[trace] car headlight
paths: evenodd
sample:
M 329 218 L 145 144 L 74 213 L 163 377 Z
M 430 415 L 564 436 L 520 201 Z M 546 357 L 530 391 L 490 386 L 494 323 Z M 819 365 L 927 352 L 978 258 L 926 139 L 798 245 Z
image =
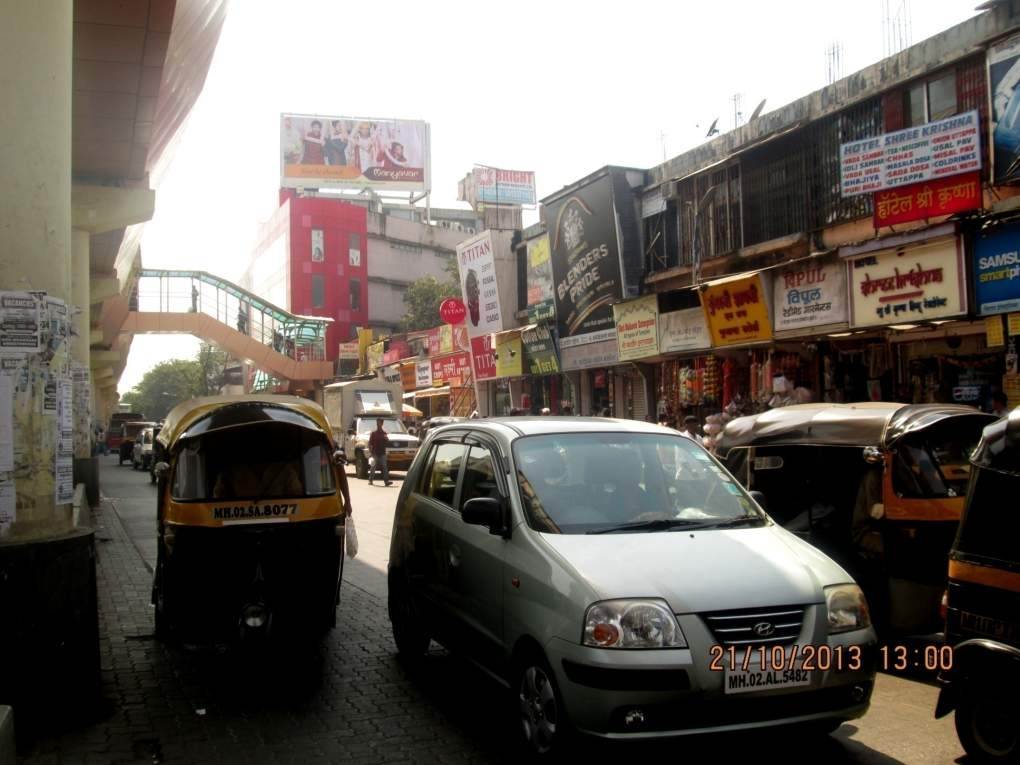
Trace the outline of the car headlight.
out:
M 590 647 L 607 648 L 685 648 L 687 644 L 676 618 L 664 601 L 644 599 L 636 600 L 627 599 L 600 602 L 588 607 L 585 617 L 583 644 Z
M 824 587 L 827 609 L 829 634 L 835 634 L 869 627 L 871 623 L 870 614 L 866 599 L 860 587 L 855 584 L 843 584 Z

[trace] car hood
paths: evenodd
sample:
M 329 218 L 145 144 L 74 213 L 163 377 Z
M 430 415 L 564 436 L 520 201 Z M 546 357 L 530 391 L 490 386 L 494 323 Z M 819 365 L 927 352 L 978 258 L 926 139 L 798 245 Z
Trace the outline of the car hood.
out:
M 599 599 L 631 597 L 664 597 L 676 614 L 756 607 L 823 602 L 823 586 L 853 581 L 836 563 L 807 543 L 777 525 L 758 528 L 695 531 L 685 530 L 594 535 L 541 535 L 545 543 L 594 590 Z

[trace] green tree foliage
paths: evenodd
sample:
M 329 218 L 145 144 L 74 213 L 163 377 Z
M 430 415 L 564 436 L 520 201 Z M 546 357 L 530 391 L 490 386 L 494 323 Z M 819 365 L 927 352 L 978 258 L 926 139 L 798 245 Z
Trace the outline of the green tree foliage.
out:
M 121 404 L 128 406 L 133 411 L 141 413 L 147 420 L 157 421 L 163 419 L 172 408 L 183 401 L 199 396 L 218 394 L 222 381 L 226 354 L 210 345 L 203 344 L 196 359 L 175 359 L 159 363 L 147 372 L 135 387 L 121 397 Z
M 409 285 L 403 297 L 407 309 L 400 323 L 400 331 L 405 332 L 432 328 L 440 324 L 439 307 L 443 300 L 449 297 L 459 297 L 461 292 L 458 279 L 452 275 L 450 279 L 441 282 L 431 275 L 416 280 Z

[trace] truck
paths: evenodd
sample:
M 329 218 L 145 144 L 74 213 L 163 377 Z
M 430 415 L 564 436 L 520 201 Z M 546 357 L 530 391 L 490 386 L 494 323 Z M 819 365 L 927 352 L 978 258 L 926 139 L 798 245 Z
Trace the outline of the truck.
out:
M 390 470 L 408 470 L 417 452 L 420 441 L 409 433 L 401 420 L 403 387 L 399 381 L 392 382 L 376 377 L 368 379 L 353 379 L 330 384 L 323 387 L 323 406 L 337 444 L 342 444 L 348 460 L 355 465 L 357 478 L 365 479 L 369 476 L 369 458 L 368 442 L 371 432 L 377 428 L 377 420 L 381 419 L 389 440 L 387 451 L 387 461 Z
M 112 414 L 105 435 L 105 444 L 107 452 L 120 452 L 122 437 L 122 425 L 127 422 L 143 421 L 144 417 L 141 413 L 125 411 L 117 411 Z

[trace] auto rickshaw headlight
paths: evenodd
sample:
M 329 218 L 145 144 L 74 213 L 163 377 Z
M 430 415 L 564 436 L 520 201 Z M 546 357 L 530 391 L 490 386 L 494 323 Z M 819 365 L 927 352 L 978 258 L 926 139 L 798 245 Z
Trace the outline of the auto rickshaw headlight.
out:
M 260 628 L 265 625 L 268 617 L 268 611 L 264 605 L 260 604 L 250 604 L 243 609 L 242 616 L 245 625 L 250 628 Z
M 829 633 L 834 634 L 867 628 L 871 625 L 870 614 L 866 599 L 860 587 L 855 584 L 841 584 L 824 588 L 827 608 Z

